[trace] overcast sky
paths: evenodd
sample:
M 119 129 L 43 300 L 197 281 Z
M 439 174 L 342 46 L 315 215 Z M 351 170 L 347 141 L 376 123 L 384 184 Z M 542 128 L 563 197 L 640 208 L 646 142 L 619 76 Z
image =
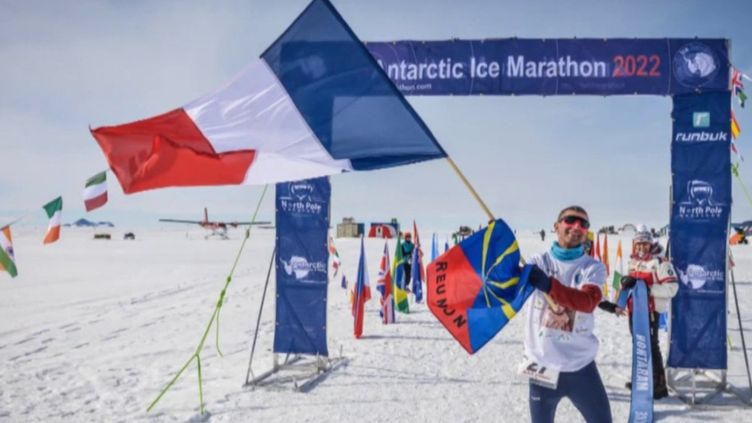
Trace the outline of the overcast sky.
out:
M 201 218 L 203 207 L 208 207 L 211 219 L 248 219 L 262 189 L 248 186 L 166 189 L 125 196 L 112 176 L 109 180 L 110 203 L 86 216 L 80 195 L 85 179 L 108 166 L 87 128 L 123 123 L 169 111 L 223 85 L 253 57 L 258 57 L 308 4 L 307 0 L 261 1 L 0 1 L 0 158 L 0 225 L 30 211 L 35 212 L 26 224 L 45 224 L 42 204 L 61 194 L 64 198 L 63 222 L 79 219 L 110 220 L 122 227 L 154 226 L 158 217 Z M 658 227 L 668 223 L 670 170 L 671 97 L 645 96 L 497 97 L 412 97 L 408 99 L 494 212 L 515 228 L 549 228 L 560 208 L 575 203 L 588 208 L 594 226 L 639 222 Z M 470 39 L 517 37 L 527 38 L 614 37 L 692 37 L 729 38 L 732 42 L 732 64 L 752 76 L 752 2 L 746 1 L 479 1 L 331 0 L 359 37 L 363 41 Z M 422 227 L 445 230 L 463 224 L 475 226 L 486 218 L 444 160 L 407 167 L 333 176 L 333 224 L 346 215 L 367 222 L 395 217 L 406 223 L 415 218 Z M 752 105 L 736 114 L 743 131 L 738 145 L 748 161 L 741 166 L 742 177 L 752 188 Z M 752 219 L 752 209 L 735 181 L 732 220 Z M 274 218 L 272 189 L 261 211 L 263 220 Z M 752 82 L 746 90 L 752 96 Z

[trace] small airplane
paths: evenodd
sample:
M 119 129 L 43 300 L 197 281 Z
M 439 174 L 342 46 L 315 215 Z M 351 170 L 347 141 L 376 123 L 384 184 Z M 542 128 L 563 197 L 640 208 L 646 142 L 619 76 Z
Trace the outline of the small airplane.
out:
M 217 236 L 221 239 L 228 239 L 227 230 L 228 226 L 235 228 L 239 226 L 262 225 L 269 225 L 272 223 L 268 221 L 246 222 L 239 222 L 235 221 L 231 222 L 215 221 L 209 221 L 207 208 L 204 208 L 204 217 L 203 221 L 175 219 L 159 219 L 160 222 L 173 223 L 197 224 L 203 228 L 211 231 L 212 232 L 204 237 L 207 239 L 211 236 Z

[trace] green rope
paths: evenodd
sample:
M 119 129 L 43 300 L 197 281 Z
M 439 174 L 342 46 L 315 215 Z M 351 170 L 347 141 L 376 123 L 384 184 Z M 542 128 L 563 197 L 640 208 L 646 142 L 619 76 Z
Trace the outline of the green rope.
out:
M 194 359 L 196 360 L 198 373 L 199 391 L 200 413 L 204 414 L 201 362 L 200 354 L 203 348 L 204 344 L 213 324 L 216 319 L 216 347 L 220 356 L 224 356 L 219 347 L 219 316 L 221 308 L 223 304 L 227 289 L 232 280 L 233 275 L 247 241 L 250 237 L 250 232 L 252 225 L 256 220 L 261 204 L 269 185 L 265 185 L 259 199 L 251 221 L 251 225 L 246 229 L 245 236 L 238 251 L 233 265 L 217 300 L 213 313 L 197 346 L 194 352 L 183 366 L 163 389 L 147 408 L 147 412 L 150 412 L 163 396 L 173 385 Z
M 734 164 L 731 166 L 732 173 L 737 179 L 747 199 L 750 203 L 751 206 L 752 204 L 752 196 L 749 192 L 740 176 L 739 171 L 739 164 L 738 162 Z

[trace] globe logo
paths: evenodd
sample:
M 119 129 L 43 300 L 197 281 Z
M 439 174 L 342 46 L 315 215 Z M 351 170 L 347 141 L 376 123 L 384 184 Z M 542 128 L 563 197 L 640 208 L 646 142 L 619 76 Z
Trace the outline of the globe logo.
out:
M 674 75 L 679 83 L 687 87 L 694 88 L 698 88 L 706 84 L 714 79 L 719 70 L 718 61 L 714 52 L 705 44 L 698 42 L 690 42 L 679 49 L 675 54 L 673 60 Z

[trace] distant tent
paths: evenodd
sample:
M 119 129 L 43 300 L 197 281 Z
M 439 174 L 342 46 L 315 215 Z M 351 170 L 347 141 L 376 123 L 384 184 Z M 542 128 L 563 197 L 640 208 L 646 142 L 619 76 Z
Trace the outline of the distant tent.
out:
M 385 223 L 375 222 L 371 224 L 368 236 L 370 238 L 386 238 L 390 239 L 397 236 L 397 230 L 396 226 L 390 223 Z

